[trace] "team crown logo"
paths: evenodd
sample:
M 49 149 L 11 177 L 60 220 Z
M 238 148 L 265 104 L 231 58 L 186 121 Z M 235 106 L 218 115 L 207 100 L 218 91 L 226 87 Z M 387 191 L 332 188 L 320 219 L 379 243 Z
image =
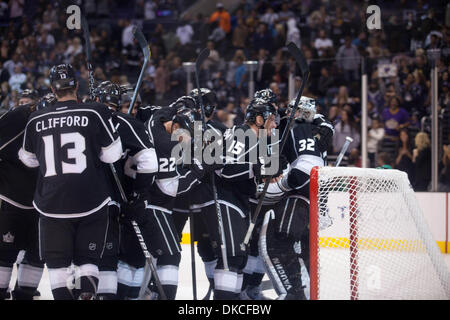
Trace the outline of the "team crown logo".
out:
M 9 231 L 8 233 L 3 235 L 3 242 L 8 243 L 13 243 L 14 241 L 14 237 Z

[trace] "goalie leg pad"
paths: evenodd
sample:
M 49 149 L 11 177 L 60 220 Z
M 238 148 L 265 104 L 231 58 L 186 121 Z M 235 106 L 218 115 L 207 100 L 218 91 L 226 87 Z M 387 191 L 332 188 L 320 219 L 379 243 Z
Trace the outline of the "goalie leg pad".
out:
M 277 224 L 272 221 L 273 216 L 273 212 L 269 211 L 266 215 L 261 232 L 260 239 L 260 253 L 266 268 L 268 274 L 280 299 L 294 299 L 301 300 L 306 299 L 304 295 L 304 290 L 301 277 L 301 267 L 299 259 L 299 255 L 294 248 L 295 241 L 291 238 L 277 232 Z

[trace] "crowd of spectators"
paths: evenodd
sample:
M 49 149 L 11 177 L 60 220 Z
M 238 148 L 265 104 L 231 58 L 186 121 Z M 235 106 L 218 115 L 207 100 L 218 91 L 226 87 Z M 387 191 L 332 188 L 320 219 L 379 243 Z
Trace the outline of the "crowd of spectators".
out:
M 243 0 L 231 9 L 218 2 L 213 12 L 192 14 L 188 7 L 196 1 L 158 0 L 131 0 L 126 1 L 96 0 L 61 1 L 37 0 L 0 0 L 0 108 L 4 111 L 16 106 L 18 93 L 27 88 L 35 88 L 42 95 L 49 91 L 49 70 L 52 65 L 63 62 L 70 63 L 78 70 L 80 99 L 89 94 L 82 31 L 66 28 L 66 8 L 71 3 L 79 4 L 89 19 L 95 81 L 111 80 L 117 83 L 132 86 L 138 77 L 142 60 L 141 50 L 132 33 L 133 25 L 139 25 L 149 41 L 152 57 L 145 74 L 140 96 L 143 104 L 166 105 L 186 92 L 187 74 L 181 63 L 194 60 L 201 48 L 208 47 L 212 53 L 202 67 L 200 78 L 201 84 L 216 91 L 219 101 L 217 118 L 228 125 L 241 123 L 248 98 L 249 75 L 244 62 L 251 59 L 259 62 L 254 75 L 256 90 L 270 87 L 279 97 L 279 106 L 287 105 L 289 72 L 296 74 L 295 64 L 284 47 L 290 41 L 298 45 L 308 60 L 311 74 L 305 95 L 316 98 L 318 110 L 332 120 L 336 128 L 332 154 L 339 152 L 346 136 L 351 135 L 354 140 L 348 151 L 349 161 L 360 166 L 361 70 L 362 60 L 368 75 L 369 140 L 368 147 L 371 167 L 390 161 L 391 165 L 407 171 L 417 188 L 426 190 L 428 185 L 419 174 L 431 162 L 425 156 L 427 131 L 422 120 L 430 114 L 431 99 L 430 60 L 427 55 L 427 49 L 441 49 L 441 56 L 437 63 L 439 84 L 439 110 L 443 124 L 449 127 L 450 91 L 449 67 L 450 57 L 450 7 L 442 0 L 422 0 L 370 1 L 381 7 L 381 29 L 368 30 L 366 24 L 368 3 L 355 0 L 315 1 L 311 0 L 271 1 Z M 448 186 L 449 142 L 448 132 L 444 132 L 442 139 L 441 181 Z M 295 76 L 295 89 L 301 86 L 301 77 Z

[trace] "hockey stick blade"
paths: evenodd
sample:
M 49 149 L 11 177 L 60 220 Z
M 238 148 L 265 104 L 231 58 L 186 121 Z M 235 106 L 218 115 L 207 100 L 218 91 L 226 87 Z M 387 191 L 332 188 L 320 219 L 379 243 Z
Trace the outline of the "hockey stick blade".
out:
M 196 71 L 199 71 L 201 66 L 204 62 L 209 56 L 210 54 L 210 50 L 208 48 L 204 48 L 200 53 L 198 57 L 197 56 L 196 65 Z
M 134 37 L 137 39 L 142 51 L 144 55 L 144 62 L 137 82 L 135 87 L 129 108 L 128 113 L 129 114 L 131 114 L 135 104 L 137 97 L 143 78 L 146 68 L 151 56 L 151 53 L 150 48 L 146 39 L 145 38 L 144 34 L 142 32 L 138 27 L 134 27 L 133 32 Z
M 289 53 L 293 56 L 297 63 L 300 68 L 302 75 L 304 75 L 309 72 L 309 67 L 306 60 L 298 47 L 292 42 L 290 42 L 287 46 Z
M 90 33 L 88 23 L 86 18 L 83 14 L 81 17 L 81 27 L 83 31 L 83 34 L 85 42 L 85 51 L 88 62 L 91 63 L 91 50 L 90 37 Z
M 135 37 L 139 44 L 143 52 L 144 56 L 145 59 L 149 60 L 150 58 L 150 49 L 147 40 L 146 40 L 144 35 L 142 32 L 138 27 L 134 27 L 133 32 L 133 36 Z

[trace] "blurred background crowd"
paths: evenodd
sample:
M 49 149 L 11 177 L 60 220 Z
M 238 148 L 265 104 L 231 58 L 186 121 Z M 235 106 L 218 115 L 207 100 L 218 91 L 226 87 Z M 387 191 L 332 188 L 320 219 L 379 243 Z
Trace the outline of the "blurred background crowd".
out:
M 310 65 L 311 75 L 305 95 L 316 98 L 318 111 L 333 121 L 336 131 L 330 156 L 339 152 L 347 135 L 354 138 L 347 155 L 347 166 L 360 166 L 361 71 L 363 62 L 369 78 L 369 130 L 368 149 L 371 167 L 386 165 L 406 171 L 416 191 L 426 191 L 431 178 L 430 127 L 431 88 L 428 49 L 441 49 L 438 62 L 440 146 L 440 189 L 450 191 L 450 63 L 450 5 L 441 0 L 398 0 L 386 1 L 320 0 L 264 1 L 250 0 L 218 1 L 192 0 L 88 0 L 66 1 L 28 0 L 2 0 L 0 4 L 0 108 L 2 113 L 16 105 L 19 92 L 27 88 L 34 88 L 42 95 L 49 92 L 49 70 L 53 64 L 71 63 L 78 72 L 80 99 L 88 95 L 87 71 L 81 30 L 68 30 L 66 8 L 71 4 L 79 5 L 88 18 L 90 27 L 95 81 L 111 80 L 122 85 L 133 85 L 138 77 L 142 61 L 142 53 L 132 34 L 133 25 L 140 26 L 149 42 L 152 56 L 145 74 L 140 96 L 142 105 L 167 105 L 186 92 L 187 74 L 182 62 L 194 61 L 201 48 L 208 47 L 212 53 L 203 65 L 200 77 L 201 85 L 216 90 L 219 102 L 216 117 L 228 126 L 242 123 L 248 100 L 249 74 L 244 62 L 250 60 L 258 61 L 254 77 L 256 90 L 270 87 L 279 97 L 279 107 L 288 104 L 288 74 L 293 73 L 297 90 L 301 84 L 294 62 L 284 47 L 292 41 L 300 47 Z M 375 4 L 381 8 L 381 30 L 367 30 L 366 7 Z

